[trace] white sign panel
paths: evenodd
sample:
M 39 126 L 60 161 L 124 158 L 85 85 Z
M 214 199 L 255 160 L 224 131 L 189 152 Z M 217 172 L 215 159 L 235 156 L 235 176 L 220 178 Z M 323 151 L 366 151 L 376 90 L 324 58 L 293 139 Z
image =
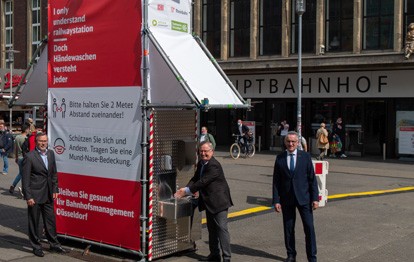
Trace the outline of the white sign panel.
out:
M 391 97 L 414 97 L 414 90 L 411 79 L 413 74 L 413 70 L 397 70 L 393 71 L 363 71 L 308 73 L 303 73 L 302 78 L 302 98 L 365 98 L 382 97 L 386 98 Z M 296 98 L 298 90 L 297 78 L 297 74 L 265 74 L 261 75 L 234 75 L 228 76 L 241 95 L 245 98 Z
M 396 138 L 399 138 L 399 134 L 400 130 L 401 127 L 414 126 L 414 111 L 397 111 L 396 114 Z
M 191 33 L 190 27 L 191 21 L 191 1 L 187 0 L 148 0 L 148 26 L 154 28 L 162 28 L 179 32 L 187 33 Z
M 59 172 L 74 174 L 80 174 L 98 177 L 132 181 L 137 181 L 137 170 L 141 170 L 141 139 L 142 119 L 140 103 L 141 99 L 141 90 L 136 87 L 117 87 L 116 89 L 108 88 L 68 88 L 50 89 L 48 102 L 50 124 L 50 146 L 54 149 Z
M 399 154 L 414 154 L 414 126 L 401 126 L 399 132 Z

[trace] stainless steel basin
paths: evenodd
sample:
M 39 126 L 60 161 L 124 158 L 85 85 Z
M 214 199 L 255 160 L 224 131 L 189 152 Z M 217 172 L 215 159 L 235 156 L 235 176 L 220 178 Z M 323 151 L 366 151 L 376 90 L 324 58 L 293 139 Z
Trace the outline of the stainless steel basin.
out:
M 192 204 L 189 200 L 185 198 L 180 199 L 170 198 L 172 199 L 159 200 L 158 203 L 158 216 L 165 218 L 172 219 L 177 219 L 183 217 L 187 217 L 192 215 Z

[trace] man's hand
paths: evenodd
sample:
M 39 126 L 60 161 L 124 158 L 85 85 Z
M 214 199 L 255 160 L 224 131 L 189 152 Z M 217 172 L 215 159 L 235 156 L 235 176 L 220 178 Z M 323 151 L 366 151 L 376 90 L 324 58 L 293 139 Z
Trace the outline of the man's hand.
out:
M 274 206 L 275 211 L 278 213 L 280 213 L 282 210 L 281 204 L 280 203 L 276 203 Z
M 185 196 L 186 195 L 185 188 L 181 188 L 174 194 L 174 198 L 175 197 L 179 199 Z
M 33 205 L 34 207 L 35 203 L 34 199 L 30 199 L 26 201 L 28 206 L 32 207 Z
M 313 210 L 317 209 L 319 206 L 319 202 L 317 201 L 313 201 L 312 206 Z
M 53 198 L 54 200 L 57 199 L 59 194 L 57 193 L 53 193 Z

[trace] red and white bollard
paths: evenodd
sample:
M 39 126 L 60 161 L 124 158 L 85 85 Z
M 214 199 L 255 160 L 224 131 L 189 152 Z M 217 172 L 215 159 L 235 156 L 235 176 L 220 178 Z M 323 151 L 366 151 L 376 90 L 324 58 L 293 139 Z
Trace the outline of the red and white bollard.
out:
M 328 200 L 328 191 L 326 188 L 326 177 L 328 173 L 329 167 L 329 162 L 325 161 L 321 161 L 313 160 L 313 164 L 315 173 L 317 179 L 319 192 L 319 206 L 323 208 L 326 204 Z

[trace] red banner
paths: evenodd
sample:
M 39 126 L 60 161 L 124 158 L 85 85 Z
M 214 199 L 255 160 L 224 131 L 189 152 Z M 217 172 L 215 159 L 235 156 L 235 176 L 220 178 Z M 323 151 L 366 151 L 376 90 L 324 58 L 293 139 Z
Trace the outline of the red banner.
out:
M 141 186 L 139 182 L 118 180 L 61 173 L 59 173 L 59 197 L 55 204 L 56 215 L 58 232 L 61 234 L 74 236 L 99 242 L 109 243 L 118 246 L 134 250 L 140 250 L 140 218 L 141 196 Z
M 140 163 L 141 157 L 139 136 L 141 124 L 134 116 L 139 114 L 140 88 L 142 84 L 141 75 L 141 26 L 142 22 L 141 1 L 118 0 L 80 1 L 55 0 L 49 1 L 48 14 L 48 80 L 49 94 L 48 103 L 50 119 L 49 124 L 49 141 L 60 141 L 67 150 L 56 155 L 58 167 L 60 196 L 56 203 L 57 233 L 140 251 L 140 218 L 141 206 Z
M 48 67 L 48 87 L 55 87 L 141 86 L 141 75 L 140 71 L 141 61 L 141 1 L 114 0 L 85 1 L 49 0 L 48 29 L 49 27 L 48 39 L 49 43 L 48 48 L 49 60 Z

